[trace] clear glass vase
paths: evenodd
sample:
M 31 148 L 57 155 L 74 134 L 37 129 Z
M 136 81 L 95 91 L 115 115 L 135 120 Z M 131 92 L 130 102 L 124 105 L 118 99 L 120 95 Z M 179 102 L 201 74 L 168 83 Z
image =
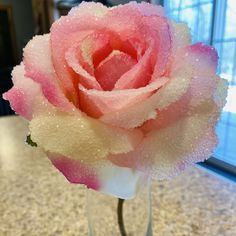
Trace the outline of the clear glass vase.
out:
M 87 212 L 89 232 L 89 236 L 125 236 L 152 236 L 152 212 L 150 184 L 139 191 L 136 197 L 133 199 L 126 200 L 122 203 L 120 199 L 118 207 L 118 201 L 119 199 L 102 193 L 91 190 L 87 190 Z M 120 212 L 122 208 L 122 217 L 126 234 L 122 234 L 120 231 L 120 227 L 118 223 L 121 219 L 121 214 L 117 213 Z

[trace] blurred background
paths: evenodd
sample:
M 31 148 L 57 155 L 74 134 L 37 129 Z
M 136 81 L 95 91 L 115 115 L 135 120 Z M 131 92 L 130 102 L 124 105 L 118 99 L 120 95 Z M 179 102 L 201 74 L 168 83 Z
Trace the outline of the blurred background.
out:
M 219 144 L 214 153 L 213 157 L 207 163 L 210 167 L 219 169 L 236 176 L 236 0 L 190 0 L 186 1 L 182 0 L 154 0 L 152 1 L 146 1 L 156 4 L 160 4 L 164 6 L 166 14 L 178 22 L 186 22 L 190 28 L 193 36 L 193 42 L 201 41 L 208 45 L 212 45 L 217 49 L 220 59 L 218 67 L 218 74 L 222 77 L 227 79 L 229 83 L 229 88 L 227 102 L 217 127 L 217 131 L 219 138 Z M 22 57 L 22 50 L 28 41 L 35 35 L 49 32 L 50 27 L 53 22 L 62 15 L 66 15 L 72 7 L 77 5 L 82 1 L 76 0 L 0 0 L 0 91 L 1 95 L 12 86 L 11 77 L 11 71 L 14 65 L 19 64 Z M 8 102 L 4 101 L 0 95 L 0 116 L 13 115 L 14 113 L 10 108 Z M 110 6 L 130 2 L 123 0 L 100 0 L 103 4 Z

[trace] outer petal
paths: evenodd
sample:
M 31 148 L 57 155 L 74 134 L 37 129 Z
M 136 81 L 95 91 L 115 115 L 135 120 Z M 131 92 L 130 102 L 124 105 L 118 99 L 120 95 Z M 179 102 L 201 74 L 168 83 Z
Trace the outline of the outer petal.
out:
M 31 120 L 33 113 L 34 105 L 39 101 L 38 98 L 43 96 L 41 90 L 40 85 L 25 76 L 25 72 L 23 63 L 21 65 L 14 67 L 13 71 L 12 72 L 13 81 L 14 85 L 12 89 L 11 89 L 3 95 L 3 98 L 9 101 L 14 111 L 25 118 L 29 120 Z
M 152 93 L 156 91 L 162 87 L 168 80 L 168 78 L 162 77 L 157 80 L 151 84 L 141 88 L 137 89 L 116 90 L 110 91 L 106 91 L 88 90 L 81 86 L 79 87 L 80 91 L 81 109 L 87 113 L 88 115 L 96 117 L 102 114 L 114 114 L 114 112 L 118 111 L 124 108 L 131 109 L 133 105 L 143 101 L 147 98 L 152 95 Z M 100 113 L 93 113 L 95 108 Z
M 4 99 L 9 100 L 12 107 L 17 113 L 29 120 L 33 119 L 33 118 L 44 114 L 49 116 L 54 115 L 57 111 L 56 107 L 49 103 L 43 93 L 40 85 L 34 81 L 29 78 L 25 76 L 24 64 L 22 63 L 18 66 L 14 67 L 12 72 L 14 87 L 3 95 Z M 77 110 L 72 110 L 71 114 L 80 115 L 80 112 Z
M 134 149 L 143 137 L 141 131 L 135 130 L 129 131 L 105 125 L 98 121 L 82 115 L 80 116 L 75 116 L 64 113 L 62 113 L 52 110 L 50 115 L 42 113 L 31 120 L 29 127 L 31 132 L 32 139 L 41 147 L 45 150 L 53 153 L 57 153 L 62 155 L 71 157 L 73 159 L 88 160 L 91 162 L 106 158 L 109 153 L 125 153 Z
M 189 65 L 192 69 L 193 73 L 193 78 L 191 82 L 190 89 L 191 96 L 190 100 L 190 105 L 195 106 L 199 104 L 206 99 L 210 98 L 214 92 L 216 88 L 218 79 L 219 79 L 216 75 L 216 69 L 217 65 L 218 57 L 216 50 L 210 46 L 206 46 L 200 43 L 198 43 L 185 48 L 179 51 L 173 64 L 173 69 L 181 67 L 185 65 Z
M 164 16 L 164 8 L 159 5 L 150 4 L 146 2 L 142 2 L 138 4 L 134 1 L 130 1 L 127 5 L 136 10 L 140 11 L 140 13 L 144 16 Z
M 191 37 L 190 30 L 187 25 L 188 24 L 181 23 L 177 23 L 173 21 L 171 21 L 170 26 L 171 24 L 171 28 L 173 40 L 173 54 L 174 52 L 175 54 L 178 49 L 183 48 L 190 45 L 191 43 Z
M 157 115 L 155 119 L 149 120 L 142 125 L 141 127 L 142 131 L 146 134 L 154 130 L 157 130 L 165 128 L 172 125 L 182 118 L 187 116 L 191 107 L 190 107 L 189 103 L 190 103 L 191 94 L 188 90 L 180 99 L 172 103 L 164 109 L 161 109 L 157 110 Z
M 169 178 L 179 173 L 188 164 L 193 164 L 199 161 L 202 161 L 210 157 L 213 150 L 217 143 L 217 139 L 213 129 L 215 122 L 212 126 L 208 124 L 209 120 L 200 118 L 196 116 L 192 116 L 191 118 L 182 119 L 178 122 L 172 126 L 154 133 L 148 137 L 142 145 L 143 151 L 140 157 L 140 163 L 137 164 L 143 166 L 145 159 L 153 160 L 148 163 L 153 178 L 158 179 L 162 179 Z M 142 157 L 144 160 L 141 160 Z
M 50 46 L 49 35 L 44 35 L 42 36 L 35 36 L 27 45 L 24 50 L 24 62 L 25 66 L 26 76 L 30 78 L 41 85 L 43 93 L 50 103 L 62 110 L 71 112 L 75 108 L 73 103 L 69 102 L 68 98 L 64 95 L 63 90 L 60 86 L 52 64 L 51 57 L 51 51 Z M 71 98 L 76 104 L 77 95 L 72 94 Z
M 189 165 L 209 158 L 212 153 L 214 148 L 217 144 L 217 138 L 215 132 L 215 125 L 220 115 L 221 110 L 226 102 L 224 94 L 227 90 L 227 81 L 221 80 L 217 83 L 217 88 L 214 93 L 212 98 L 203 102 L 192 110 L 187 117 L 180 120 L 171 126 L 161 130 L 151 132 L 148 138 L 145 142 L 144 146 L 147 145 L 144 149 L 143 154 L 147 151 L 146 155 L 151 155 L 155 153 L 154 161 L 152 171 L 153 177 L 158 179 L 169 178 L 174 175 L 175 175 Z M 213 97 L 217 97 L 220 102 L 215 104 Z M 155 146 L 152 146 L 152 142 L 155 142 Z
M 213 97 L 217 97 L 218 103 L 214 102 L 213 98 L 202 103 L 190 111 L 187 116 L 181 118 L 169 126 L 152 130 L 143 141 L 143 143 L 134 151 L 128 154 L 110 156 L 110 159 L 116 164 L 122 166 L 127 166 L 131 168 L 135 166 L 139 169 L 143 171 L 151 172 L 153 178 L 160 179 L 169 178 L 181 171 L 187 166 L 196 162 L 205 160 L 210 156 L 217 143 L 216 135 L 214 129 L 216 122 L 219 117 L 221 109 L 225 103 L 225 92 L 227 89 L 227 83 L 221 80 L 218 84 L 217 89 Z
M 135 196 L 140 186 L 147 180 L 142 172 L 138 171 L 135 171 L 125 167 L 120 167 L 116 166 L 109 161 L 100 161 L 92 164 L 79 161 L 80 160 L 73 160 L 69 158 L 55 154 L 50 154 L 48 155 L 52 162 L 55 167 L 64 174 L 67 179 L 72 183 L 77 183 L 86 185 L 87 187 L 113 196 L 118 197 L 125 199 L 132 198 Z
M 139 190 L 143 185 L 147 183 L 148 179 L 146 175 L 143 172 L 124 167 L 120 167 L 111 163 L 110 161 L 105 161 L 107 162 L 101 163 L 101 167 L 100 167 L 98 172 L 100 180 L 101 180 L 101 189 L 100 191 L 120 198 L 127 199 L 134 198 Z
M 69 15 L 70 16 L 84 16 L 89 15 L 99 17 L 103 16 L 108 12 L 108 8 L 102 4 L 98 2 L 97 3 L 93 2 L 81 2 L 78 7 L 75 7 L 70 10 Z
M 82 161 L 78 160 L 74 160 L 64 156 L 56 154 L 48 153 L 48 157 L 49 157 L 52 163 L 59 171 L 63 173 L 66 178 L 72 183 L 79 184 L 83 184 L 87 186 L 89 188 L 99 191 L 101 187 L 101 184 L 97 176 L 96 170 L 90 165 L 86 164 Z

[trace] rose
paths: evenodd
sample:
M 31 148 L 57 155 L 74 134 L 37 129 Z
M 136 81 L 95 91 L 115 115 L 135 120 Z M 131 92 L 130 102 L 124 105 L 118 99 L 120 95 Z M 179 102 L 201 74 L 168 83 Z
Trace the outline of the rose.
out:
M 12 108 L 19 114 L 29 120 L 29 127 L 32 140 L 44 149 L 54 166 L 62 172 L 70 182 L 84 184 L 91 188 L 124 198 L 133 197 L 139 185 L 150 179 L 164 179 L 175 175 L 189 165 L 208 158 L 217 142 L 214 127 L 225 102 L 227 83 L 215 74 L 217 63 L 217 53 L 213 48 L 200 43 L 191 45 L 189 31 L 185 24 L 178 24 L 166 18 L 161 7 L 145 3 L 138 4 L 133 2 L 128 4 L 109 8 L 97 3 L 83 3 L 71 10 L 68 16 L 62 17 L 52 25 L 50 34 L 35 37 L 25 46 L 23 63 L 15 67 L 12 74 L 14 86 L 11 90 L 4 94 L 4 98 L 10 101 Z

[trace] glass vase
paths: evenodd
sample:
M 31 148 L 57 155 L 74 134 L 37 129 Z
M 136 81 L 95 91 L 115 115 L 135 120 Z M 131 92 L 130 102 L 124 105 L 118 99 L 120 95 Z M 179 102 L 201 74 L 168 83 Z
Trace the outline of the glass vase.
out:
M 151 189 L 150 185 L 145 186 L 139 191 L 134 199 L 123 200 L 98 192 L 94 191 L 90 189 L 87 192 L 87 208 L 88 228 L 89 236 L 152 236 L 152 220 Z M 122 220 L 123 222 L 123 228 L 122 225 Z

